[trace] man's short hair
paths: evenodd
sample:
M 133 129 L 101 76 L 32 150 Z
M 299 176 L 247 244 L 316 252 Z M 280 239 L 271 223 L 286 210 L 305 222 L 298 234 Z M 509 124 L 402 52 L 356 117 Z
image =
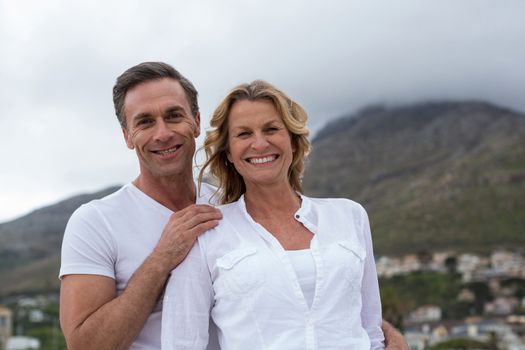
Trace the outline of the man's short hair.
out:
M 120 124 L 123 128 L 127 128 L 124 107 L 124 103 L 126 95 L 129 90 L 142 83 L 154 80 L 159 80 L 165 78 L 170 78 L 179 82 L 185 92 L 193 116 L 196 117 L 199 111 L 198 102 L 198 93 L 192 83 L 169 64 L 161 62 L 144 62 L 130 68 L 118 77 L 113 88 L 113 99 L 115 111 Z

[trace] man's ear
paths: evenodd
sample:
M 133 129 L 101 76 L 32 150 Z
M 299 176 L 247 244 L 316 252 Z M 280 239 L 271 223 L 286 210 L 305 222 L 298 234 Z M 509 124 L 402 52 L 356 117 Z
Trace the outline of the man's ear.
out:
M 125 141 L 128 148 L 132 150 L 134 149 L 134 145 L 131 139 L 131 137 L 128 131 L 127 132 L 127 128 L 122 127 L 122 130 Z
M 195 120 L 194 137 L 197 138 L 200 134 L 200 112 L 199 112 L 195 115 L 194 120 Z

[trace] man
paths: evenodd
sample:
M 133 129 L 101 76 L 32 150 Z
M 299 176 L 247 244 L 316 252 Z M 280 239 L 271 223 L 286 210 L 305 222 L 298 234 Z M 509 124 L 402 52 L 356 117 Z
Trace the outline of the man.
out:
M 220 211 L 207 204 L 213 191 L 212 187 L 204 186 L 198 198 L 192 172 L 192 160 L 195 150 L 195 138 L 200 134 L 200 118 L 196 90 L 191 82 L 166 63 L 146 62 L 130 68 L 118 78 L 113 90 L 114 105 L 128 148 L 135 150 L 139 161 L 140 172 L 137 178 L 110 196 L 84 205 L 75 211 L 67 225 L 62 248 L 60 321 L 69 349 L 160 349 L 162 291 L 170 273 L 185 257 L 198 235 L 215 226 L 222 217 Z

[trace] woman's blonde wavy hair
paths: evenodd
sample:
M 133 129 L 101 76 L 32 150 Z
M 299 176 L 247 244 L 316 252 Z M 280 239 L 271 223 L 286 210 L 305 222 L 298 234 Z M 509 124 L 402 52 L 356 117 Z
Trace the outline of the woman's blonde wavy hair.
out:
M 228 118 L 233 105 L 238 101 L 245 100 L 253 101 L 260 100 L 270 101 L 279 113 L 290 135 L 293 152 L 292 162 L 288 172 L 289 182 L 295 191 L 302 192 L 302 176 L 304 168 L 304 161 L 310 150 L 310 143 L 308 139 L 309 131 L 306 126 L 308 116 L 303 108 L 284 93 L 269 83 L 261 80 L 257 80 L 250 83 L 242 84 L 232 89 L 215 110 L 210 121 L 211 129 L 207 132 L 203 147 L 206 154 L 206 160 L 199 173 L 199 188 L 205 175 L 205 171 L 209 166 L 209 172 L 218 189 L 215 195 L 219 195 L 219 203 L 224 204 L 230 203 L 239 199 L 246 189 L 242 176 L 237 172 L 233 164 L 229 162 L 227 157 L 228 149 Z

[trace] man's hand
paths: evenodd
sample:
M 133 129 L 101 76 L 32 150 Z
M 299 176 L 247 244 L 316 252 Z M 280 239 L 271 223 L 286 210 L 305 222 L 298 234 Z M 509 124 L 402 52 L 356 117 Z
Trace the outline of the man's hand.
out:
M 171 271 L 183 261 L 199 235 L 216 226 L 222 217 L 220 210 L 208 205 L 191 205 L 181 210 L 173 213 L 164 229 L 160 239 L 153 253 L 165 261 L 165 265 Z
M 381 327 L 385 337 L 385 350 L 409 350 L 408 344 L 401 333 L 387 321 L 383 320 Z

